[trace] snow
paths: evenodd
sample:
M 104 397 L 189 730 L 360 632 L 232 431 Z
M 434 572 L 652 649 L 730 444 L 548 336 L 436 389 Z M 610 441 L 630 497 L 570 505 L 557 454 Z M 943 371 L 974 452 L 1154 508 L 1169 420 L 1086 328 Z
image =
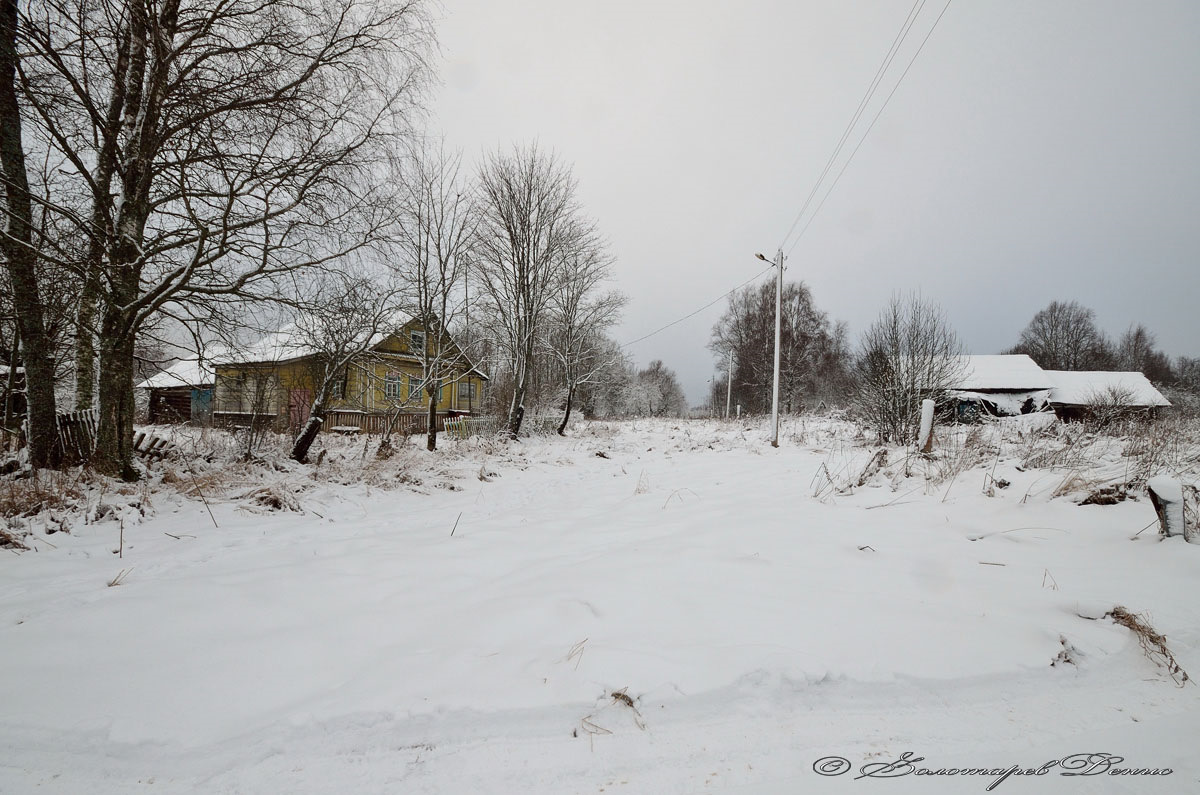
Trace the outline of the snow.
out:
M 241 348 L 227 350 L 213 357 L 217 364 L 238 364 L 288 361 L 322 353 L 323 349 L 314 338 L 313 330 L 307 330 L 294 323 L 283 326 L 280 330 L 266 335 L 254 343 Z M 412 316 L 406 312 L 396 311 L 370 337 L 368 347 L 375 346 L 413 320 Z
M 969 391 L 1012 390 L 1032 391 L 1050 388 L 1054 383 L 1047 372 L 1041 369 L 1027 354 L 1014 354 L 1012 355 L 969 355 L 961 357 L 963 361 L 963 371 L 953 389 Z
M 99 521 L 31 542 L 36 551 L 0 556 L 0 792 L 739 792 L 850 791 L 853 775 L 823 778 L 812 767 L 825 757 L 845 757 L 855 767 L 915 752 L 930 767 L 1034 767 L 1078 753 L 1117 752 L 1128 767 L 1173 768 L 1169 777 L 1098 776 L 1085 784 L 1052 771 L 1033 784 L 1011 778 L 999 792 L 1183 792 L 1200 780 L 1193 739 L 1200 728 L 1200 687 L 1179 687 L 1143 654 L 1136 637 L 1104 616 L 1116 604 L 1149 614 L 1185 669 L 1200 670 L 1200 603 L 1189 597 L 1200 570 L 1196 547 L 1132 534 L 1155 518 L 1148 499 L 1086 507 L 1059 493 L 1066 473 L 1026 467 L 1013 451 L 1033 436 L 1028 419 L 982 428 L 1012 440 L 978 467 L 950 477 L 940 470 L 963 454 L 956 437 L 939 436 L 934 460 L 905 464 L 903 451 L 891 450 L 892 466 L 857 489 L 846 486 L 873 454 L 845 424 L 786 419 L 778 450 L 761 423 L 680 421 L 575 426 L 572 436 L 504 442 L 446 440 L 434 455 L 412 442 L 385 465 L 396 488 L 319 482 L 299 466 L 276 476 L 304 512 L 262 512 L 240 497 L 209 495 L 216 528 L 201 502 L 159 492 L 146 519 L 126 522 L 120 558 L 118 521 Z M 982 792 L 992 780 L 908 777 L 881 786 L 891 792 Z M 331 457 L 356 456 L 363 442 L 338 437 Z M 1103 465 L 1123 464 L 1117 449 Z
M 1050 398 L 1051 402 L 1063 405 L 1087 405 L 1110 395 L 1120 395 L 1130 406 L 1153 407 L 1165 407 L 1171 404 L 1141 372 L 1073 371 L 1047 371 L 1053 382 Z
M 177 362 L 161 372 L 137 384 L 137 388 L 146 389 L 167 388 L 185 386 L 193 387 L 212 386 L 214 382 L 214 375 L 212 369 L 206 364 L 202 364 L 198 358 L 191 358 Z
M 959 391 L 955 393 L 959 400 L 970 401 L 987 401 L 996 407 L 997 413 L 1003 416 L 1013 416 L 1020 415 L 1027 402 L 1031 401 L 1035 411 L 1045 407 L 1049 398 L 1050 390 L 1035 390 L 1033 391 L 1003 392 L 985 392 Z
M 1159 475 L 1148 480 L 1147 487 L 1161 502 L 1164 514 L 1167 535 L 1186 535 L 1185 529 L 1186 523 L 1184 495 L 1182 485 L 1178 480 L 1166 475 Z

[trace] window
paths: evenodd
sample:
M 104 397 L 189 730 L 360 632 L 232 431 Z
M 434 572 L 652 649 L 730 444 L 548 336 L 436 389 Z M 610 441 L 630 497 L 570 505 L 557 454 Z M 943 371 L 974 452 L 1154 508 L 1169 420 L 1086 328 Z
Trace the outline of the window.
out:
M 423 381 L 419 376 L 413 375 L 409 375 L 408 382 L 408 396 L 409 400 L 420 399 L 422 391 L 424 387 Z
M 476 392 L 476 385 L 471 382 L 460 382 L 458 385 L 458 398 L 460 402 L 475 401 L 477 397 Z
M 395 399 L 397 400 L 401 398 L 401 374 L 397 372 L 388 372 L 385 377 L 384 386 L 385 397 L 389 399 Z
M 331 386 L 331 398 L 338 400 L 344 399 L 347 391 L 348 371 L 343 371 L 340 375 L 336 376 L 334 381 Z
M 410 349 L 415 353 L 423 353 L 425 348 L 425 335 L 423 331 L 410 331 Z

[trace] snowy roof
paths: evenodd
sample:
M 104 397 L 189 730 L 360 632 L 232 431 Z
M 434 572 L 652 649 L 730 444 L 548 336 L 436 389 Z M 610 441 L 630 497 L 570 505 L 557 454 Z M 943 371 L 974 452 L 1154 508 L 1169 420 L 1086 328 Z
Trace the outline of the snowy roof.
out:
M 1171 406 L 1170 402 L 1161 394 L 1141 372 L 1073 371 L 1046 371 L 1053 381 L 1050 397 L 1052 403 L 1067 405 L 1086 405 L 1109 395 L 1119 395 L 1127 405 L 1140 407 Z
M 254 344 L 235 350 L 230 350 L 213 358 L 215 364 L 272 363 L 292 360 L 318 354 L 322 350 L 313 342 L 311 332 L 292 323 L 273 333 L 267 335 Z M 368 347 L 373 347 L 403 327 L 413 319 L 411 315 L 403 312 L 397 312 L 386 322 L 380 324 L 380 329 L 375 332 L 369 341 Z
M 960 390 L 1034 390 L 1050 388 L 1053 384 L 1053 379 L 1026 354 L 1011 354 L 1009 355 L 970 355 L 961 357 L 964 364 L 963 372 L 953 388 Z
M 179 387 L 197 387 L 210 385 L 214 384 L 214 376 L 212 371 L 206 364 L 202 364 L 199 359 L 193 358 L 179 361 L 170 367 L 138 384 L 137 388 L 149 389 Z

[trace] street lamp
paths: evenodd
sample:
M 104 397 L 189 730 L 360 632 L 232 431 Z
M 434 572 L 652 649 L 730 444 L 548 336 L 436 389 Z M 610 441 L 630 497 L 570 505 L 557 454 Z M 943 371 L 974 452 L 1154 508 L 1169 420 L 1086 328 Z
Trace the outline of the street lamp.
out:
M 784 254 L 779 248 L 776 261 L 772 263 L 777 269 L 776 309 L 775 328 L 773 401 L 772 406 L 772 446 L 777 448 L 779 444 L 779 407 L 780 373 L 781 323 L 782 286 Z M 763 254 L 756 252 L 755 257 L 762 261 L 771 263 Z

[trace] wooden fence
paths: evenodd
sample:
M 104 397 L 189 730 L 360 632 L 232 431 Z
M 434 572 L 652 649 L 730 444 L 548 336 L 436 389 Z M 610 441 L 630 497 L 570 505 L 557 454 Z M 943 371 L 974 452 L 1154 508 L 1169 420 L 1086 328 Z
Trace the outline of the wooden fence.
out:
M 56 426 L 59 445 L 68 462 L 79 462 L 88 460 L 95 450 L 99 418 L 97 409 L 91 409 L 56 414 Z M 136 432 L 133 442 L 134 452 L 138 455 L 148 459 L 161 459 L 178 449 L 174 443 L 162 438 L 142 432 Z M 24 438 L 22 444 L 28 437 L 28 419 L 23 422 Z
M 459 417 L 445 421 L 445 430 L 455 438 L 464 439 L 472 436 L 496 434 L 505 429 L 507 421 L 502 417 Z M 562 418 L 551 416 L 534 416 L 524 418 L 521 428 L 521 436 L 551 435 L 556 432 Z
M 395 415 L 386 413 L 345 410 L 332 410 L 326 413 L 323 429 L 346 432 L 357 428 L 357 432 L 375 435 L 382 435 Z M 403 413 L 396 417 L 391 431 L 398 435 L 411 435 L 425 433 L 428 427 L 427 415 L 423 413 Z M 437 415 L 437 430 L 442 433 L 449 419 L 443 415 Z
M 471 436 L 495 434 L 503 424 L 500 418 L 488 417 L 458 417 L 445 420 L 444 429 L 447 434 L 457 439 L 465 439 Z
M 57 414 L 56 421 L 59 441 L 65 456 L 69 459 L 80 461 L 89 459 L 95 447 L 98 424 L 98 411 L 94 409 Z

